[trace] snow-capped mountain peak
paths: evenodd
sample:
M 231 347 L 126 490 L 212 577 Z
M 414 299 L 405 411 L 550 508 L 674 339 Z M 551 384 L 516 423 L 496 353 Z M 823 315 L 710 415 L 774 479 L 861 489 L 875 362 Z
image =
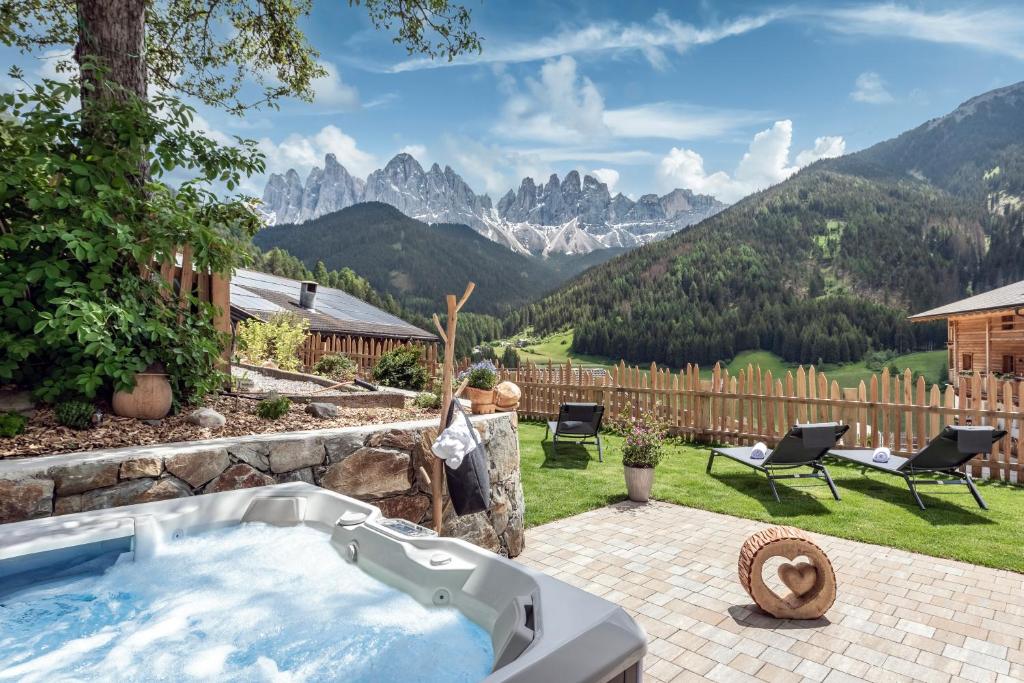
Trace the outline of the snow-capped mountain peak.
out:
M 271 175 L 264 190 L 262 211 L 270 224 L 302 223 L 360 202 L 377 201 L 390 204 L 409 216 L 428 223 L 462 223 L 517 252 L 538 254 L 563 253 L 585 253 L 607 247 L 631 247 L 661 238 L 715 214 L 726 206 L 712 197 L 678 189 L 663 196 L 645 195 L 635 202 L 620 193 L 612 197 L 606 184 L 591 176 L 570 171 L 562 180 L 555 174 L 539 186 L 529 177 L 523 179 L 517 191 L 509 190 L 494 207 L 488 195 L 477 195 L 450 166 L 440 167 L 436 162 L 426 172 L 415 158 L 403 152 L 363 180 L 350 175 L 331 153 L 326 156 L 323 168 L 313 167 L 303 184 L 296 170 Z

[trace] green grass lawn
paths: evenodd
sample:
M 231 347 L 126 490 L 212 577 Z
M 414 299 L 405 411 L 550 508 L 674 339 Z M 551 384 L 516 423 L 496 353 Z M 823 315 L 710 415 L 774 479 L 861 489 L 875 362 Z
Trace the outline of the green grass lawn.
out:
M 618 363 L 612 359 L 602 356 L 575 353 L 570 350 L 573 335 L 572 330 L 550 335 L 523 349 L 517 349 L 522 360 L 542 364 L 550 362 L 563 364 L 570 358 L 574 364 L 609 369 Z M 917 352 L 896 357 L 891 363 L 902 370 L 908 368 L 915 372 L 922 373 L 929 384 L 942 380 L 946 374 L 946 351 Z M 761 367 L 764 372 L 770 370 L 775 377 L 784 376 L 787 371 L 796 370 L 798 364 L 785 361 L 770 351 L 752 350 L 738 353 L 726 366 L 732 376 L 750 364 Z M 860 381 L 868 381 L 875 372 L 867 368 L 862 361 L 840 365 L 825 363 L 822 367 L 830 380 L 836 380 L 841 387 L 856 387 Z M 712 366 L 701 367 L 701 377 L 711 378 Z M 650 363 L 644 363 L 640 367 L 646 367 Z
M 666 457 L 656 472 L 653 496 L 659 500 L 760 521 L 791 525 L 811 531 L 1024 573 L 1024 488 L 998 483 L 978 483 L 990 510 L 980 510 L 964 486 L 921 488 L 927 511 L 918 509 L 902 479 L 877 473 L 863 475 L 856 469 L 836 464 L 828 466 L 843 499 L 835 502 L 824 483 L 817 480 L 793 480 L 778 482 L 782 503 L 774 502 L 764 477 L 741 465 L 718 457 L 712 475 L 705 474 L 708 452 L 706 447 L 669 445 Z M 605 461 L 599 464 L 595 448 L 561 443 L 556 454 L 548 441 L 542 443 L 544 426 L 525 422 L 520 425 L 521 468 L 526 504 L 526 526 L 534 526 L 626 499 L 621 459 L 621 438 L 604 435 Z

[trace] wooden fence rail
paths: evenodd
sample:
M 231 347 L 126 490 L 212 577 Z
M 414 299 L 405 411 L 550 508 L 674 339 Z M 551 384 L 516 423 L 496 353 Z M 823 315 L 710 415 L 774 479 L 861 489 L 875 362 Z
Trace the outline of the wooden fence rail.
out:
M 977 377 L 966 379 L 956 388 L 927 387 L 923 378 L 914 379 L 910 370 L 893 375 L 887 369 L 851 389 L 842 389 L 824 373 L 802 367 L 778 377 L 750 364 L 735 375 L 716 364 L 709 379 L 701 379 L 699 367 L 690 364 L 676 373 L 652 364 L 646 371 L 620 364 L 609 373 L 597 373 L 567 365 L 527 366 L 517 369 L 501 369 L 502 378 L 516 382 L 523 391 L 519 412 L 525 418 L 550 419 L 557 415 L 560 403 L 578 401 L 605 404 L 608 417 L 652 412 L 671 426 L 673 433 L 699 441 L 742 445 L 763 441 L 773 446 L 794 423 L 838 421 L 851 426 L 842 443 L 846 447 L 889 447 L 894 454 L 909 456 L 949 424 L 995 425 L 1009 434 L 995 445 L 992 453 L 971 461 L 972 475 L 1024 484 L 1024 463 L 1019 456 L 1018 441 L 1024 426 L 1024 383 Z
M 399 347 L 418 345 L 423 347 L 422 359 L 432 376 L 437 370 L 437 344 L 418 344 L 400 340 L 387 339 L 335 334 L 322 334 L 313 332 L 309 334 L 299 351 L 302 364 L 307 371 L 324 355 L 342 353 L 357 363 L 359 375 L 365 377 L 370 375 L 374 366 L 382 355 Z

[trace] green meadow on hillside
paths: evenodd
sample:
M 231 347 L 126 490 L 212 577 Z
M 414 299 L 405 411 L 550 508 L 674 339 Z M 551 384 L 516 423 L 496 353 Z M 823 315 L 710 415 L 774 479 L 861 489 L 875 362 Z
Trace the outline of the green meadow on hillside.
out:
M 589 367 L 598 367 L 610 370 L 618 362 L 607 357 L 576 353 L 571 350 L 573 334 L 571 329 L 546 336 L 524 348 L 517 349 L 522 360 L 540 364 L 563 363 L 571 359 L 573 363 Z M 945 379 L 946 367 L 946 351 L 938 350 L 911 353 L 895 357 L 890 364 L 902 370 L 909 368 L 913 372 L 922 374 L 930 385 Z M 764 372 L 770 370 L 776 376 L 797 368 L 798 364 L 788 363 L 769 351 L 754 350 L 738 353 L 726 366 L 733 375 L 750 364 L 761 367 Z M 830 379 L 834 379 L 843 387 L 855 387 L 861 381 L 868 381 L 875 372 L 868 368 L 863 361 L 841 365 L 825 364 L 820 367 Z M 711 367 L 702 367 L 701 374 L 705 377 L 711 377 Z

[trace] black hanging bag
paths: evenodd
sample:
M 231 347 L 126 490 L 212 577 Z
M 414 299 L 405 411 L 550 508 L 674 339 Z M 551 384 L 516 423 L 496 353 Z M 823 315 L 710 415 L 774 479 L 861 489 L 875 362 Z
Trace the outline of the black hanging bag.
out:
M 455 470 L 445 464 L 446 477 L 450 498 L 457 516 L 463 516 L 487 510 L 490 506 L 490 484 L 486 451 L 484 446 L 458 399 L 453 397 L 449 406 L 446 424 L 450 426 L 455 416 L 454 411 L 458 410 L 470 425 L 470 432 L 476 446 L 471 452 L 467 453 L 459 467 Z

